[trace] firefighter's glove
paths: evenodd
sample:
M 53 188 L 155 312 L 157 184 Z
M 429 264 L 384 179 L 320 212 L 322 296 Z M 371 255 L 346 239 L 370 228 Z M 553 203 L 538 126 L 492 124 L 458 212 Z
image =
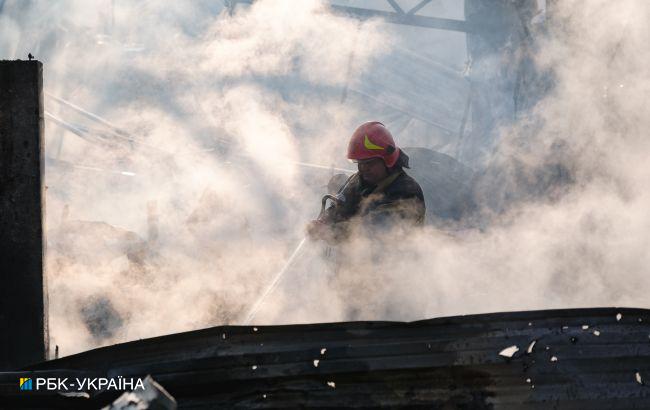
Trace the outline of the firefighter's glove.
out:
M 335 237 L 335 233 L 331 225 L 324 222 L 320 220 L 313 220 L 308 223 L 306 228 L 307 234 L 312 240 L 323 240 L 329 243 L 334 241 Z

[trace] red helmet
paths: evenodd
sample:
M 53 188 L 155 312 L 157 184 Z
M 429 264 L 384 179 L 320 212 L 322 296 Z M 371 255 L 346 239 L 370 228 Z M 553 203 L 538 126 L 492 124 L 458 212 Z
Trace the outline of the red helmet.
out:
M 379 122 L 374 121 L 364 123 L 355 130 L 349 142 L 347 158 L 356 161 L 374 158 L 382 158 L 386 166 L 390 168 L 394 166 L 398 160 L 400 151 L 397 147 L 391 134 L 385 126 Z

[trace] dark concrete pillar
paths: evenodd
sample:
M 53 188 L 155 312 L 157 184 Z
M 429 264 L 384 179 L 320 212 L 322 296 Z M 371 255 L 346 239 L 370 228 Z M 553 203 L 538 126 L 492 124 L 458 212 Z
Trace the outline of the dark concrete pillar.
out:
M 43 121 L 42 64 L 37 61 L 0 61 L 0 370 L 16 369 L 46 359 L 48 350 L 47 317 L 47 304 L 43 264 L 44 260 L 43 216 L 44 212 L 43 179 Z

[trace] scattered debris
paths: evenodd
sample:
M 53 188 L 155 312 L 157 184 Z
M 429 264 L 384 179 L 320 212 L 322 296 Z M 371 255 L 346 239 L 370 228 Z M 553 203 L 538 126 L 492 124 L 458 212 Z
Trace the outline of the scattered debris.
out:
M 642 318 L 638 318 L 638 322 L 641 323 L 643 322 L 643 319 Z
M 320 360 L 316 359 L 312 361 L 314 362 L 313 363 L 314 367 L 318 367 Z
M 600 331 L 598 330 L 594 330 L 593 333 L 595 336 L 599 336 L 600 335 Z
M 531 379 L 529 378 L 528 378 L 525 380 L 527 381 L 525 382 L 530 384 L 531 383 Z
M 322 348 L 320 351 L 320 354 L 323 355 L 324 355 L 327 350 L 326 348 Z
M 515 345 L 508 347 L 499 352 L 499 355 L 510 358 L 518 351 L 519 351 L 519 348 Z
M 531 354 L 536 343 L 536 340 L 533 340 L 529 345 L 527 349 L 527 354 Z
M 59 391 L 58 394 L 65 397 L 75 397 L 86 398 L 90 398 L 90 395 L 86 392 L 69 392 Z
M 532 322 L 530 322 L 529 321 L 528 326 L 532 326 Z
M 640 372 L 636 372 L 635 375 L 636 380 L 638 384 L 644 385 L 644 383 L 641 376 Z
M 222 335 L 222 339 L 225 340 L 226 339 L 226 335 L 224 332 Z
M 267 395 L 265 394 L 263 394 L 263 398 L 266 399 L 267 397 Z
M 550 360 L 552 362 L 557 362 L 558 360 L 559 359 L 555 356 L 552 356 Z
M 256 370 L 257 369 L 257 365 L 253 365 L 252 368 L 252 370 Z
M 253 327 L 253 331 L 256 332 L 258 331 L 258 328 L 257 327 Z
M 333 388 L 336 388 L 336 386 L 335 382 L 331 381 L 329 381 L 328 380 L 327 385 Z
M 620 321 L 622 319 L 622 315 L 621 313 L 617 313 L 616 318 L 617 321 Z
M 570 339 L 570 341 L 572 344 L 576 344 L 578 340 L 578 338 L 574 336 L 573 335 Z
M 567 325 L 563 326 L 562 325 L 562 330 L 566 330 L 570 327 L 569 326 L 565 326 Z
M 582 325 L 582 330 L 587 330 L 589 329 L 589 325 Z
M 173 410 L 177 410 L 177 404 L 174 398 L 159 384 L 149 375 L 144 380 L 144 390 L 135 390 L 130 392 L 126 392 L 119 397 L 111 404 L 101 410 L 123 410 L 144 409 Z

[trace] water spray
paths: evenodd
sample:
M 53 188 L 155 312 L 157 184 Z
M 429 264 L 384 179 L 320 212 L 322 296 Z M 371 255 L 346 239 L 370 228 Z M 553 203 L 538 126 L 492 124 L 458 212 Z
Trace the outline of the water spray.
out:
M 281 270 L 276 274 L 271 282 L 264 292 L 249 311 L 243 324 L 248 325 L 251 323 L 268 296 L 270 294 L 274 291 L 282 278 L 297 258 L 302 252 L 308 240 L 308 236 L 305 236 L 298 244 Z M 321 203 L 321 209 L 319 214 L 317 220 L 322 221 L 326 211 L 327 201 L 331 200 L 335 206 L 339 206 L 345 202 L 345 198 L 343 192 L 353 178 L 351 176 L 342 187 L 341 187 L 336 195 L 327 194 L 323 196 Z

